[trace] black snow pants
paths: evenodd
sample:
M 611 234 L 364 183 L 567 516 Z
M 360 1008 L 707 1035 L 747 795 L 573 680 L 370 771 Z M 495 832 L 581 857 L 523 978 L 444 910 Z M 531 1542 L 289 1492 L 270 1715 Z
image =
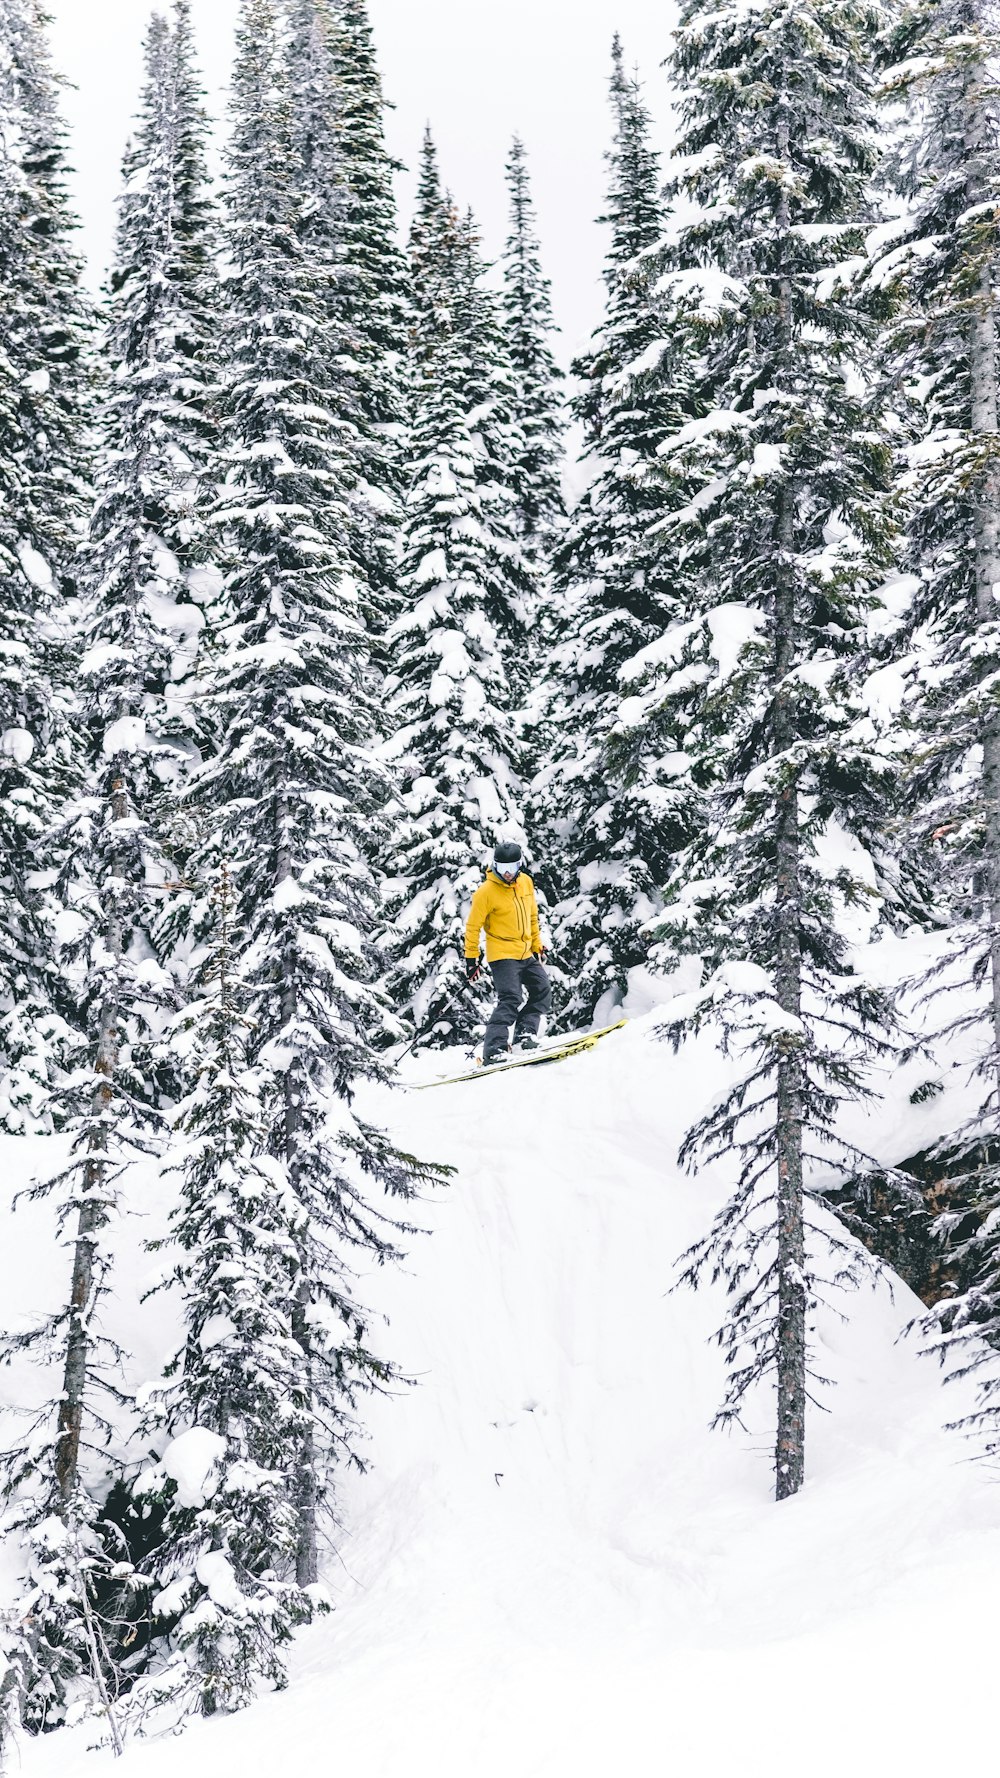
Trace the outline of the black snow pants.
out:
M 539 958 L 532 956 L 524 960 L 504 958 L 489 964 L 498 999 L 486 1030 L 483 1053 L 485 1061 L 506 1051 L 510 1028 L 515 1026 L 515 1039 L 528 1034 L 537 1034 L 541 1017 L 550 1011 L 552 995 L 549 978 Z M 522 1006 L 522 995 L 526 990 L 527 998 Z

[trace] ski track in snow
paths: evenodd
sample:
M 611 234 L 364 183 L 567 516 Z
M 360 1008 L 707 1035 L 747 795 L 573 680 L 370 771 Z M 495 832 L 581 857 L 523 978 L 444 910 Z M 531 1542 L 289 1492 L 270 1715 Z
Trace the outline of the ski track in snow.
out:
M 900 1335 L 917 1305 L 904 1287 L 883 1282 L 845 1299 L 846 1323 L 824 1315 L 819 1330 L 818 1362 L 838 1385 L 823 1396 L 828 1412 L 811 1409 L 803 1494 L 778 1508 L 772 1500 L 770 1401 L 731 1436 L 707 1428 L 721 1391 L 721 1360 L 709 1338 L 723 1311 L 717 1291 L 670 1294 L 676 1255 L 706 1227 L 727 1181 L 679 1175 L 674 1158 L 684 1126 L 719 1083 L 717 1059 L 702 1044 L 673 1055 L 641 1019 L 582 1057 L 430 1093 L 378 1092 L 363 1109 L 378 1116 L 407 1148 L 460 1170 L 451 1184 L 418 1208 L 431 1237 L 413 1240 L 406 1265 L 364 1279 L 361 1294 L 388 1316 L 385 1344 L 417 1385 L 369 1408 L 371 1473 L 344 1483 L 340 1529 L 326 1567 L 338 1609 L 297 1638 L 289 1688 L 234 1718 L 194 1723 L 176 1738 L 131 1743 L 116 1771 L 124 1778 L 278 1778 L 294 1760 L 295 1770 L 347 1771 L 359 1778 L 597 1778 L 683 1771 L 694 1778 L 772 1772 L 780 1730 L 794 1768 L 812 1777 L 893 1772 L 921 1775 L 987 1756 L 994 1663 L 991 1604 L 1000 1580 L 1000 1494 L 992 1475 L 944 1425 L 970 1400 Z M 24 1778 L 82 1778 L 111 1762 L 89 1751 L 94 1725 L 22 1743 L 13 1766 Z M 41 1277 L 37 1261 L 12 1258 L 18 1227 L 41 1230 L 37 1206 L 15 1220 L 4 1284 Z M 440 1054 L 408 1064 L 416 1081 L 441 1070 Z M 120 1289 L 127 1296 L 144 1280 L 138 1258 Z

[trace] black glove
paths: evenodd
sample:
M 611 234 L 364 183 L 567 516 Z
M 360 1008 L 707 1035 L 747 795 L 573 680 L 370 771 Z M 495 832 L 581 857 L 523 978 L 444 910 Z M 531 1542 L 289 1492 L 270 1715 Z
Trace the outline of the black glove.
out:
M 465 960 L 467 978 L 469 982 L 474 982 L 479 978 L 481 971 L 481 963 L 479 957 L 472 958 L 468 957 Z
M 543 946 L 533 954 L 539 961 L 544 964 L 548 954 L 547 948 Z

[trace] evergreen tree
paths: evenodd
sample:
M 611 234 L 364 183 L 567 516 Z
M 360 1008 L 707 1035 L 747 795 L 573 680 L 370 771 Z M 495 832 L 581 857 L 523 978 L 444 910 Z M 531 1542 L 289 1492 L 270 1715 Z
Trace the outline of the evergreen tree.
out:
M 204 676 L 202 693 L 220 734 L 218 753 L 194 777 L 188 799 L 203 828 L 192 872 L 203 885 L 224 856 L 231 860 L 234 920 L 245 941 L 246 1017 L 253 1022 L 248 1062 L 262 1073 L 263 1147 L 283 1167 L 296 1212 L 294 1277 L 289 1308 L 305 1425 L 293 1455 L 297 1582 L 303 1588 L 316 1580 L 319 1518 L 334 1461 L 355 1454 L 353 1409 L 360 1393 L 393 1373 L 367 1345 L 366 1317 L 354 1298 L 349 1261 L 353 1251 L 380 1260 L 393 1253 L 398 1228 L 389 1211 L 369 1206 L 369 1192 L 409 1196 L 418 1175 L 350 1107 L 354 1082 L 381 1075 L 372 1047 L 388 1016 L 376 987 L 380 962 L 371 941 L 377 899 L 365 856 L 379 836 L 384 782 L 373 756 L 373 688 L 357 589 L 345 558 L 346 504 L 342 430 L 329 398 L 330 354 L 323 266 L 314 267 L 300 237 L 300 167 L 284 47 L 273 0 L 244 0 L 238 29 L 227 181 L 228 249 L 234 269 L 225 337 L 221 415 L 226 476 L 214 518 L 228 570 L 226 596 L 231 613 Z M 210 912 L 200 891 L 194 930 L 211 934 Z
M 840 1102 L 872 1095 L 868 1065 L 891 1045 L 892 1005 L 854 973 L 847 935 L 858 908 L 892 902 L 895 892 L 884 832 L 895 791 L 892 760 L 878 754 L 863 697 L 866 614 L 892 547 L 888 447 L 872 381 L 872 321 L 842 265 L 864 245 L 875 137 L 865 43 L 877 16 L 852 0 L 817 0 L 803 9 L 772 0 L 751 17 L 734 5 L 705 17 L 693 4 L 683 14 L 673 59 L 683 98 L 692 236 L 688 250 L 731 280 L 714 347 L 719 409 L 665 447 L 697 458 L 709 544 L 701 594 L 722 645 L 702 695 L 699 741 L 712 794 L 708 832 L 678 859 L 667 923 L 670 956 L 689 950 L 710 970 L 693 1018 L 716 1027 L 736 1062 L 735 1085 L 688 1137 L 683 1153 L 739 1157 L 739 1182 L 708 1237 L 687 1255 L 685 1277 L 695 1283 L 706 1265 L 725 1280 L 734 1300 L 719 1336 L 730 1372 L 720 1420 L 737 1418 L 748 1391 L 766 1376 L 777 1384 L 776 1482 L 779 1499 L 802 1483 L 810 1321 L 824 1283 L 851 1279 L 861 1258 L 808 1203 L 808 1191 L 867 1164 L 837 1133 Z
M 74 560 L 88 495 L 91 315 L 80 288 L 80 263 L 71 242 L 75 226 L 66 195 L 66 133 L 57 109 L 57 81 L 49 65 L 43 15 L 34 0 L 4 0 L 0 10 L 0 928 L 0 1120 L 11 1133 L 45 1126 L 47 1095 L 61 1059 L 72 1054 L 72 1010 L 55 969 L 48 899 L 40 886 L 58 878 L 63 859 L 55 840 L 56 816 L 71 779 L 69 659 L 65 601 L 74 588 Z
M 515 468 L 518 515 L 522 536 L 543 551 L 557 532 L 565 513 L 560 481 L 564 426 L 560 372 L 548 341 L 555 330 L 549 281 L 543 276 L 525 147 L 515 136 L 507 165 L 507 180 L 510 203 L 510 224 L 503 263 L 504 281 L 502 299 L 508 345 L 515 382 L 515 417 L 523 437 L 523 452 Z
M 345 236 L 349 200 L 341 162 L 338 137 L 342 96 L 337 65 L 338 25 L 332 0 L 295 0 L 290 6 L 286 47 L 294 145 L 299 169 L 299 235 L 314 270 L 314 292 L 331 355 L 327 390 L 330 418 L 340 425 L 346 547 L 356 573 L 368 625 L 384 628 L 382 589 L 387 569 L 386 494 L 370 487 L 364 457 L 370 457 L 362 382 L 362 339 L 352 313 L 349 292 L 355 280 Z M 374 571 L 375 586 L 368 585 Z
M 634 833 L 648 865 L 640 884 L 641 894 L 627 921 L 614 920 L 606 946 L 635 960 L 647 943 L 644 921 L 662 901 L 662 887 L 687 845 L 712 822 L 707 796 L 714 784 L 715 750 L 703 737 L 707 690 L 731 651 L 735 611 L 722 612 L 704 598 L 711 571 L 711 536 L 704 518 L 713 501 L 712 474 L 695 444 L 720 392 L 714 342 L 726 305 L 727 280 L 694 261 L 683 229 L 677 232 L 670 217 L 663 248 L 648 261 L 649 299 L 657 315 L 661 341 L 648 364 L 629 378 L 635 405 L 655 403 L 666 432 L 660 449 L 671 448 L 643 470 L 647 493 L 659 509 L 645 536 L 652 573 L 660 594 L 660 634 L 617 667 L 618 702 L 609 697 L 601 757 L 610 797 L 619 808 L 619 822 Z M 623 955 L 612 992 L 617 996 L 626 983 L 628 963 Z M 602 971 L 594 975 L 592 992 L 599 992 L 606 979 Z M 673 198 L 683 211 L 675 176 Z
M 454 248 L 454 205 L 450 194 L 446 194 L 442 182 L 437 147 L 428 124 L 422 140 L 415 209 L 409 236 L 409 274 L 414 303 L 411 319 L 410 359 L 420 366 L 434 347 L 433 323 L 443 296 L 445 280 Z
M 146 44 L 146 84 L 135 134 L 126 155 L 107 319 L 105 352 L 111 375 L 101 409 L 97 499 L 82 567 L 85 586 L 83 679 L 88 717 L 90 789 L 98 798 L 117 777 L 125 777 L 147 817 L 163 802 L 162 781 L 177 777 L 202 736 L 184 694 L 204 620 L 201 607 L 215 586 L 203 517 L 212 470 L 213 432 L 210 398 L 215 375 L 216 287 L 214 222 L 206 166 L 208 123 L 194 66 L 189 0 L 179 0 L 172 25 L 154 15 Z
M 59 78 L 52 69 L 47 38 L 47 19 L 39 0 L 4 0 L 0 14 L 0 103 L 4 111 L 5 194 L 4 343 L 15 377 L 19 379 L 18 420 L 4 453 L 17 458 L 26 473 L 28 509 L 17 509 L 23 542 L 42 556 L 62 594 L 71 590 L 79 524 L 88 500 L 91 444 L 88 426 L 93 385 L 92 312 L 81 285 L 82 262 L 72 240 L 78 225 L 68 198 L 67 130 L 59 111 Z
M 147 84 L 137 139 L 128 157 L 108 332 L 113 378 L 103 417 L 103 454 L 91 538 L 84 556 L 85 650 L 80 670 L 86 773 L 76 830 L 75 889 L 81 920 L 74 988 L 90 1041 L 93 1073 L 69 1084 L 65 1098 L 82 1167 L 72 1191 L 78 1220 L 63 1394 L 59 1412 L 55 1469 L 61 1499 L 69 1502 L 80 1486 L 80 1446 L 93 1338 L 95 1245 L 111 1206 L 110 1182 L 155 1114 L 149 1050 L 152 1013 L 171 989 L 149 946 L 150 907 L 168 876 L 158 833 L 160 759 L 173 661 L 166 618 L 193 528 L 190 515 L 204 428 L 204 370 L 207 249 L 196 225 L 207 226 L 192 129 L 206 128 L 184 86 L 190 79 L 188 7 L 181 3 L 176 32 L 154 18 L 147 42 Z
M 512 466 L 516 460 L 511 381 L 495 297 L 484 286 L 475 234 L 441 189 L 434 146 L 429 136 L 424 145 L 418 207 L 411 241 L 416 312 L 413 471 L 404 527 L 403 580 L 409 606 L 389 633 L 394 665 L 385 690 L 394 732 L 387 750 L 396 762 L 400 787 L 387 910 L 394 968 L 388 982 L 394 1001 L 432 1041 L 469 1038 L 481 1020 L 481 1007 L 462 970 L 462 914 L 498 834 L 524 836 L 520 812 L 519 741 L 512 712 L 518 705 L 532 588 L 517 547 Z
M 906 201 L 905 219 L 876 272 L 876 281 L 900 292 L 904 304 L 891 341 L 890 369 L 894 382 L 912 393 L 915 437 L 903 469 L 909 516 L 907 543 L 914 595 L 894 642 L 901 660 L 918 663 L 911 680 L 913 838 L 940 863 L 939 891 L 949 929 L 942 961 L 927 980 L 929 998 L 940 1011 L 943 1041 L 977 1039 L 984 1100 L 967 1127 L 947 1133 L 939 1148 L 970 1199 L 973 1227 L 954 1256 L 975 1275 L 971 1288 L 940 1304 L 926 1321 L 954 1357 L 956 1374 L 981 1371 L 981 1405 L 965 1424 L 996 1450 L 1000 1377 L 992 1355 L 1000 1322 L 996 1221 L 1000 1195 L 1000 728 L 996 696 L 998 653 L 996 587 L 1000 580 L 1000 405 L 998 401 L 998 304 L 996 271 L 1000 237 L 1000 149 L 994 65 L 1000 39 L 992 10 L 975 0 L 946 0 L 940 5 L 909 4 L 889 34 L 889 93 L 910 102 L 911 122 L 893 159 L 898 188 Z
M 66 1681 L 64 1653 L 84 1633 L 102 1550 L 96 1529 L 106 1475 L 108 1361 L 117 1357 L 101 1334 L 101 1306 L 108 1287 L 105 1228 L 115 1213 L 120 1170 L 146 1144 L 156 1119 L 150 1045 L 156 1008 L 170 996 L 170 983 L 153 958 L 148 937 L 166 870 L 157 831 L 173 665 L 171 632 L 191 635 L 192 623 L 176 611 L 185 560 L 191 561 L 198 468 L 204 455 L 208 248 L 201 141 L 206 130 L 191 69 L 188 6 L 181 0 L 174 29 L 154 18 L 146 47 L 147 82 L 137 136 L 127 156 L 106 336 L 112 375 L 102 409 L 98 498 L 81 567 L 83 650 L 78 676 L 83 717 L 76 724 L 75 798 L 64 827 L 74 843 L 66 863 L 76 932 L 66 951 L 66 968 L 90 1057 L 59 1088 L 60 1115 L 73 1136 L 73 1163 L 58 1181 L 60 1226 L 73 1229 L 70 1296 L 64 1311 L 12 1345 L 31 1348 L 62 1365 L 62 1390 L 36 1434 L 30 1465 L 12 1463 L 7 1478 L 17 1500 L 16 1517 L 35 1551 L 32 1569 L 34 1656 L 47 1647 L 46 1666 Z M 35 1674 L 21 1708 L 27 1721 L 52 1720 L 62 1697 Z M 72 1549 L 86 1552 L 71 1586 L 65 1560 Z M 101 1678 L 84 1635 L 80 1662 Z
M 15 1131 L 39 1124 L 62 1065 L 70 1064 L 78 1046 L 67 1024 L 73 1009 L 55 960 L 54 907 L 41 892 L 68 871 L 67 827 L 58 818 L 77 777 L 73 746 L 67 599 L 75 589 L 76 556 L 84 517 L 90 449 L 91 315 L 83 297 L 66 190 L 66 148 L 45 38 L 45 17 L 33 0 L 5 0 L 0 14 L 0 354 L 3 418 L 0 452 L 0 577 L 3 617 L 3 811 L 2 856 L 4 1117 Z M 95 1501 L 81 1467 L 106 1441 L 107 1426 L 94 1392 L 95 1372 L 110 1354 L 95 1330 L 104 1266 L 96 1241 L 112 1186 L 83 1154 L 64 1178 L 39 1187 L 61 1186 L 60 1227 L 76 1223 L 73 1289 L 64 1310 L 36 1328 L 6 1339 L 5 1351 L 27 1351 L 62 1371 L 62 1393 L 42 1406 L 32 1432 L 4 1457 L 5 1526 L 26 1545 L 29 1572 L 5 1651 L 4 1711 L 32 1729 L 58 1724 L 84 1673 L 101 1690 L 102 1658 L 93 1613 L 93 1577 L 103 1555 L 94 1531 Z M 82 1267 L 83 1199 L 96 1207 L 83 1241 L 88 1264 Z
M 662 492 L 648 477 L 661 442 L 677 421 L 675 392 L 653 375 L 665 349 L 648 273 L 663 227 L 657 157 L 650 144 L 650 118 L 639 87 L 625 72 L 621 43 L 615 38 L 611 92 L 615 131 L 606 222 L 612 231 L 605 267 L 607 315 L 588 355 L 573 367 L 583 386 L 574 404 L 595 476 L 572 516 L 554 566 L 562 636 L 553 649 L 549 691 L 540 727 L 551 757 L 531 789 L 530 822 L 553 850 L 542 879 L 553 905 L 554 945 L 570 976 L 569 1018 L 590 1017 L 603 993 L 624 993 L 628 969 L 643 959 L 647 947 L 639 928 L 658 910 L 657 885 L 664 880 L 678 835 L 662 806 L 611 773 L 608 749 L 617 724 L 621 694 L 618 676 L 623 665 L 661 637 L 672 618 L 671 583 L 660 575 L 657 549 L 648 532 L 662 512 Z
M 154 1632 L 162 1650 L 152 1674 L 137 1685 L 130 1712 L 234 1709 L 250 1701 L 258 1678 L 285 1683 L 280 1647 L 311 1612 L 310 1600 L 283 1576 L 294 1565 L 298 1540 L 291 1466 L 310 1430 L 300 1349 L 293 1337 L 289 1309 L 295 1295 L 301 1215 L 281 1161 L 268 1155 L 261 1107 L 268 1089 L 246 1052 L 252 1033 L 240 1010 L 242 987 L 229 872 L 224 864 L 212 896 L 218 931 L 199 985 L 202 993 L 178 1018 L 174 1038 L 185 1045 L 189 1089 L 178 1118 L 179 1151 L 171 1165 L 181 1181 L 167 1249 L 172 1261 L 166 1279 L 180 1290 L 185 1338 L 146 1408 L 145 1440 L 167 1441 L 163 1461 L 141 1476 L 134 1492 L 137 1505 L 163 1509 L 162 1529 L 152 1563 Z M 188 1458 L 211 1479 L 202 1491 L 191 1490 Z
M 399 608 L 398 560 L 408 418 L 406 374 L 409 298 L 407 261 L 397 241 L 397 211 L 393 180 L 398 166 L 386 150 L 384 124 L 385 103 L 366 0 L 334 0 L 333 64 L 338 100 L 334 122 L 334 145 L 343 205 L 339 226 L 342 316 L 347 329 L 356 400 L 356 488 L 352 499 L 360 532 L 364 583 L 370 588 L 372 628 L 379 637 Z

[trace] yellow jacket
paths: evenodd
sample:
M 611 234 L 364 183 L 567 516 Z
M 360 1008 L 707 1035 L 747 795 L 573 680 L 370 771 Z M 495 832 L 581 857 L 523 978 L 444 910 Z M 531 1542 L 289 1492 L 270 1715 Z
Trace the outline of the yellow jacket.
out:
M 522 870 L 512 884 L 505 883 L 491 868 L 484 882 L 474 894 L 466 929 L 465 951 L 467 958 L 479 957 L 480 933 L 485 927 L 487 960 L 491 962 L 506 958 L 523 960 L 542 949 L 536 896 L 532 879 Z

